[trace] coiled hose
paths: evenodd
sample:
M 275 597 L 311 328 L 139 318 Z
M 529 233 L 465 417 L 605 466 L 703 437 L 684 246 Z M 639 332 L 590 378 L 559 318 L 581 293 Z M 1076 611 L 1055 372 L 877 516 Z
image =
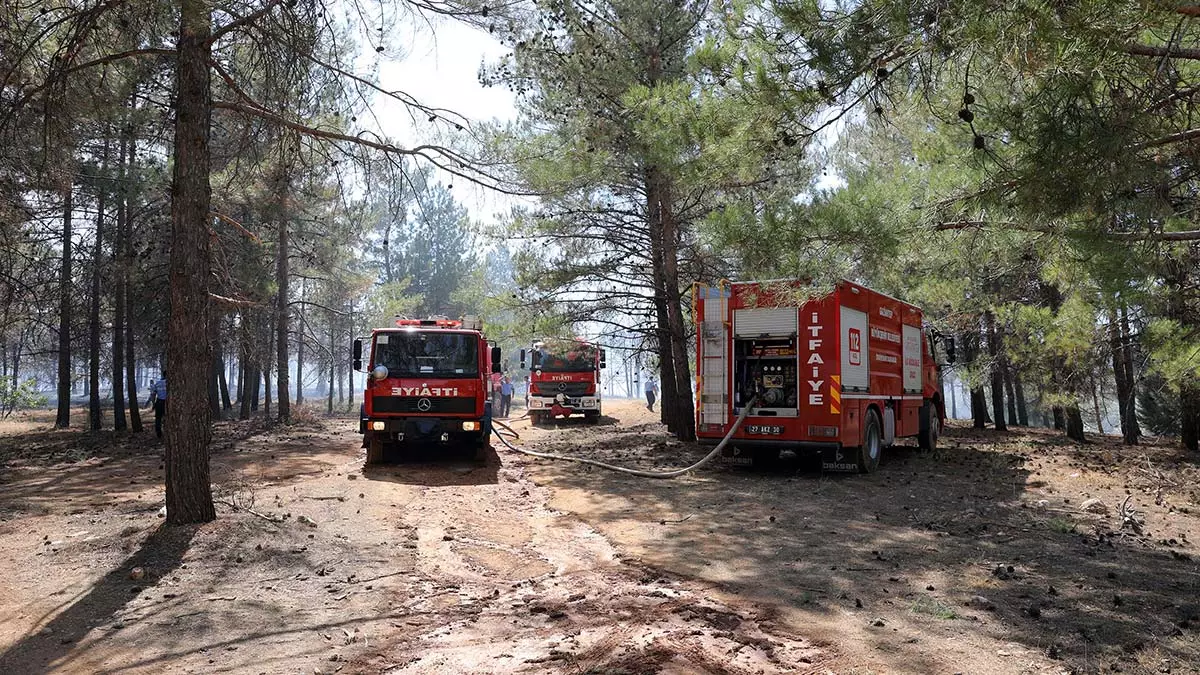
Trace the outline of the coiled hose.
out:
M 492 419 L 492 430 L 504 445 L 515 452 L 545 459 L 551 459 L 581 463 L 635 476 L 658 479 L 667 479 L 677 477 L 700 468 L 715 459 L 741 425 L 758 397 L 754 397 L 746 404 L 730 429 L 715 448 L 700 460 L 687 467 L 666 471 L 650 471 L 630 468 L 585 458 L 533 451 L 513 445 L 497 427 L 502 427 L 515 437 L 519 436 L 508 424 Z

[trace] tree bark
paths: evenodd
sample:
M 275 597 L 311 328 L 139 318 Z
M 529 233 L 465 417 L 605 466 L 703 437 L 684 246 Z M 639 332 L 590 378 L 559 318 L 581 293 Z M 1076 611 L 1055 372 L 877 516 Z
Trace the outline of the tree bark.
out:
M 1181 384 L 1180 400 L 1181 416 L 1181 442 L 1188 451 L 1195 453 L 1200 452 L 1200 382 L 1193 378 Z
M 1081 443 L 1086 442 L 1081 412 L 1077 404 L 1073 404 L 1063 408 L 1063 412 L 1065 420 L 1065 428 L 1067 437 Z
M 278 391 L 278 420 L 283 423 L 290 422 L 288 333 L 289 329 L 289 271 L 288 264 L 289 248 L 288 203 L 290 184 L 290 170 L 286 167 L 287 143 L 280 143 L 284 150 L 281 154 L 276 186 L 276 216 L 278 220 L 278 240 L 276 266 L 277 299 L 276 314 L 277 383 Z M 267 404 L 269 409 L 269 398 Z
M 1052 406 L 1053 428 L 1061 431 L 1066 429 L 1066 420 L 1064 410 L 1062 406 Z
M 211 314 L 209 318 L 209 339 L 211 350 L 211 359 L 209 368 L 208 389 L 208 402 L 212 419 L 220 420 L 222 415 L 220 392 L 220 386 L 221 374 L 223 369 L 222 356 L 221 332 L 220 327 L 221 319 L 217 312 L 210 309 Z
M 1100 395 L 1098 383 L 1094 375 L 1091 378 L 1093 404 L 1095 417 L 1097 425 L 1097 433 L 1104 436 L 1103 419 L 1100 403 Z
M 1018 416 L 1017 412 L 1015 388 L 1013 373 L 1011 366 L 1008 364 L 1007 359 L 1003 359 L 1004 363 L 1003 373 L 1006 397 L 1007 411 L 1007 418 L 1010 423 L 1015 425 L 1018 424 Z
M 67 428 L 70 424 L 70 410 L 72 386 L 71 375 L 71 351 L 72 273 L 72 227 L 73 205 L 73 176 L 65 179 L 66 183 L 63 189 L 63 221 L 62 249 L 59 290 L 60 294 L 60 308 L 57 365 L 57 392 L 58 400 L 55 428 Z
M 683 314 L 683 307 L 678 270 L 678 259 L 681 234 L 679 224 L 674 212 L 670 185 L 666 185 L 660 193 L 662 201 L 664 282 L 667 294 L 668 324 L 671 342 L 671 354 L 674 361 L 672 371 L 674 378 L 672 414 L 674 418 L 675 435 L 682 441 L 690 442 L 695 440 L 695 418 L 686 323 Z
M 985 429 L 988 421 L 986 410 L 986 401 L 983 384 L 980 383 L 969 389 L 971 414 L 973 422 L 973 429 Z M 963 334 L 963 355 L 964 363 L 971 364 L 977 363 L 980 352 L 980 332 L 978 328 L 978 320 L 976 320 L 976 328 Z
M 177 47 L 174 158 L 172 193 L 172 235 L 170 255 L 170 317 L 168 323 L 168 356 L 169 392 L 165 423 L 166 453 L 166 503 L 168 524 L 206 522 L 215 519 L 210 480 L 209 453 L 211 422 L 207 383 L 212 348 L 208 340 L 210 253 L 209 230 L 211 193 L 209 140 L 211 115 L 210 56 L 211 9 L 207 0 L 179 0 L 180 26 Z
M 225 367 L 223 354 L 220 359 L 219 384 L 222 410 L 230 410 L 232 406 L 226 368 Z
M 679 433 L 676 427 L 677 417 L 674 412 L 676 376 L 674 370 L 673 344 L 671 334 L 664 262 L 665 255 L 661 209 L 662 201 L 659 195 L 660 187 L 656 169 L 651 168 L 646 171 L 647 219 L 651 253 L 652 277 L 655 291 L 654 300 L 656 320 L 656 344 L 660 367 L 660 387 L 659 406 L 660 418 L 670 433 Z
M 1018 424 L 1025 427 L 1029 427 L 1029 422 L 1027 402 L 1025 393 L 1019 370 L 1013 369 L 1012 373 L 1014 386 L 1014 394 L 1016 402 Z
M 988 351 L 991 362 L 991 394 L 995 430 L 1007 430 L 1004 407 L 1004 389 L 1003 366 L 998 332 L 996 328 L 994 316 L 990 310 L 984 313 Z
M 295 402 L 297 406 L 303 405 L 304 400 L 303 385 L 304 380 L 303 375 L 304 364 L 305 330 L 304 318 L 302 309 L 298 308 L 297 315 L 296 356 L 297 361 L 296 376 L 296 393 Z M 303 298 L 303 282 L 301 285 L 301 298 Z
M 132 311 L 132 285 L 130 281 L 134 259 L 132 239 L 132 214 L 129 206 L 130 194 L 133 189 L 133 181 L 127 181 L 122 183 L 122 201 L 127 209 L 122 224 L 122 234 L 123 248 L 120 274 L 126 310 L 124 323 L 115 327 L 117 331 L 124 330 L 125 374 L 131 430 L 139 434 L 143 429 L 140 413 L 137 382 L 137 362 L 135 356 L 135 346 Z M 130 169 L 126 176 L 132 175 L 136 166 L 137 142 L 131 122 L 126 128 L 128 153 L 128 165 Z
M 335 317 L 330 313 L 329 320 L 329 366 L 328 389 L 327 414 L 333 414 L 336 367 L 335 348 L 336 335 L 335 326 Z
M 102 403 L 100 397 L 100 372 L 101 332 L 100 315 L 101 273 L 103 254 L 104 215 L 107 207 L 106 190 L 102 183 L 98 191 L 93 251 L 89 315 L 89 429 L 96 432 L 102 428 Z M 106 175 L 109 150 L 109 145 L 106 137 L 103 149 L 100 172 L 102 177 Z
M 1110 329 L 1110 345 L 1123 444 L 1136 445 L 1139 441 L 1140 431 L 1137 420 L 1135 396 L 1135 385 L 1132 349 L 1132 337 L 1129 332 L 1127 310 L 1123 311 L 1114 307 L 1111 312 Z
M 115 263 L 113 278 L 113 322 L 111 351 L 112 371 L 111 378 L 113 395 L 114 431 L 121 432 L 127 430 L 125 403 L 124 362 L 124 328 L 126 308 L 125 303 L 125 230 L 128 213 L 127 185 L 128 173 L 126 166 L 128 151 L 128 123 L 123 128 L 118 149 L 118 157 L 116 207 L 116 219 L 114 225 L 113 250 L 113 259 Z

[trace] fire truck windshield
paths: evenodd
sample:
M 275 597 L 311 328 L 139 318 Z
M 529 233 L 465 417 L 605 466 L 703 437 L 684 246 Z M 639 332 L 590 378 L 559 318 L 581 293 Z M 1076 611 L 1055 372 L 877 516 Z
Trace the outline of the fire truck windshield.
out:
M 381 333 L 376 336 L 373 365 L 385 365 L 391 377 L 473 377 L 478 375 L 478 339 L 466 334 L 431 332 L 396 332 L 392 333 Z
M 563 348 L 556 348 L 552 346 L 543 346 L 539 348 L 540 356 L 540 366 L 544 371 L 555 372 L 584 372 L 596 370 L 596 349 L 589 345 L 574 344 Z

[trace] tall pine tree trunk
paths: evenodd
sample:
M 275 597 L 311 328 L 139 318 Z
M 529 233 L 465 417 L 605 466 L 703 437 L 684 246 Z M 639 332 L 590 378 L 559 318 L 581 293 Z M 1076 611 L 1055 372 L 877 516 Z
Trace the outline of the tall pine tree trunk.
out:
M 1077 404 L 1072 404 L 1063 408 L 1063 413 L 1065 421 L 1065 428 L 1067 437 L 1078 442 L 1086 442 L 1081 412 Z
M 71 374 L 71 321 L 73 288 L 72 287 L 72 227 L 73 205 L 73 176 L 67 176 L 63 190 L 63 225 L 61 261 L 59 285 L 60 303 L 57 367 L 57 392 L 58 400 L 55 428 L 67 428 L 70 424 L 70 411 L 72 387 Z
M 1132 337 L 1129 333 L 1127 310 L 1123 312 L 1115 307 L 1111 310 L 1110 329 L 1110 346 L 1123 443 L 1129 445 L 1138 445 L 1140 431 L 1137 420 L 1132 348 Z
M 328 388 L 327 414 L 333 414 L 336 366 L 337 360 L 335 357 L 335 342 L 336 338 L 335 323 L 335 317 L 330 313 L 329 320 L 329 365 Z
M 102 428 L 102 403 L 100 397 L 100 365 L 101 342 L 100 303 L 101 285 L 101 262 L 103 258 L 103 242 L 104 220 L 107 203 L 105 191 L 102 186 L 98 191 L 92 266 L 92 273 L 90 293 L 89 328 L 89 429 L 96 432 Z M 100 171 L 102 176 L 107 173 L 107 166 L 109 146 L 106 133 L 106 139 L 104 144 Z
M 288 335 L 289 329 L 289 228 L 288 203 L 290 188 L 290 169 L 286 166 L 287 156 L 287 141 L 281 143 L 282 151 L 276 187 L 276 195 L 278 227 L 278 240 L 276 266 L 277 301 L 275 323 L 276 332 L 278 407 L 278 421 L 285 423 L 290 420 Z M 269 398 L 266 404 L 269 410 Z
M 996 430 L 1008 430 L 1005 421 L 1003 367 L 998 332 L 996 328 L 994 316 L 990 310 L 984 313 L 988 351 L 991 362 L 991 389 L 992 407 L 994 418 L 994 426 Z
M 1013 368 L 1013 374 L 1014 392 L 1016 403 L 1018 425 L 1028 427 L 1030 423 L 1029 420 L 1026 396 L 1020 375 L 1020 371 Z
M 1193 453 L 1200 452 L 1200 382 L 1195 378 L 1190 378 L 1181 384 L 1180 398 L 1181 416 L 1181 440 L 1184 447 Z
M 124 331 L 125 367 L 125 378 L 131 429 L 134 433 L 140 433 L 143 429 L 138 397 L 137 374 L 137 362 L 135 356 L 135 346 L 132 311 L 133 306 L 131 277 L 134 261 L 132 229 L 132 210 L 130 206 L 130 197 L 135 184 L 129 179 L 123 184 L 122 200 L 126 207 L 126 214 L 122 224 L 122 240 L 123 244 L 122 263 L 120 273 L 126 310 L 124 323 L 115 329 Z M 132 176 L 135 172 L 137 153 L 137 141 L 131 124 L 126 127 L 129 171 L 126 176 Z M 131 110 L 134 105 L 131 98 Z
M 297 406 L 303 405 L 304 400 L 303 385 L 304 380 L 303 375 L 304 366 L 305 330 L 304 318 L 302 311 L 298 309 L 297 315 L 296 356 L 297 363 L 296 372 L 296 393 L 295 402 Z M 300 296 L 303 297 L 303 283 Z
M 1007 363 L 1007 359 L 1003 359 L 1004 364 L 1003 371 L 1007 409 L 1007 420 L 1014 425 L 1018 424 L 1018 418 L 1016 402 L 1015 386 L 1012 369 Z
M 656 321 L 655 338 L 660 367 L 659 409 L 661 419 L 670 433 L 679 433 L 676 427 L 677 417 L 673 411 L 676 403 L 675 390 L 676 377 L 674 370 L 675 363 L 671 333 L 665 267 L 663 262 L 665 254 L 661 208 L 660 183 L 657 170 L 650 168 L 646 173 L 647 209 L 647 228 L 650 240 L 652 276 L 655 293 L 654 298 Z
M 114 224 L 113 257 L 115 268 L 112 276 L 113 304 L 112 342 L 111 363 L 112 367 L 111 378 L 113 396 L 114 430 L 120 432 L 127 430 L 125 403 L 124 362 L 124 325 L 126 320 L 125 289 L 126 278 L 125 263 L 125 231 L 128 214 L 128 173 L 126 163 L 128 155 L 128 123 L 123 127 L 118 152 L 116 219 Z M 130 406 L 136 406 L 136 402 L 131 401 Z
M 210 254 L 209 230 L 211 194 L 209 141 L 211 110 L 210 75 L 210 51 L 211 9 L 207 0 L 179 0 L 180 27 L 177 45 L 174 162 L 171 206 L 172 214 L 172 237 L 170 251 L 170 315 L 168 323 L 168 354 L 169 394 L 165 422 L 167 523 L 174 524 L 205 522 L 215 519 L 210 479 L 209 454 L 211 423 L 207 382 L 212 349 L 208 339 Z
M 667 295 L 668 322 L 673 362 L 672 373 L 674 378 L 672 414 L 674 418 L 675 435 L 684 442 L 695 441 L 695 420 L 690 369 L 687 328 L 683 313 L 683 306 L 678 269 L 678 262 L 681 234 L 678 221 L 674 212 L 671 185 L 665 184 L 659 194 L 662 204 L 661 212 L 664 244 L 663 249 L 664 278 Z
M 230 410 L 232 407 L 229 385 L 223 361 L 223 356 L 222 358 L 222 367 L 220 373 L 220 379 L 219 383 L 222 406 L 222 410 Z
M 223 366 L 221 360 L 222 345 L 221 347 L 220 315 L 214 310 L 210 310 L 211 314 L 209 318 L 209 340 L 211 348 L 211 357 L 209 365 L 208 388 L 208 403 L 212 419 L 221 420 L 220 390 L 219 383 Z

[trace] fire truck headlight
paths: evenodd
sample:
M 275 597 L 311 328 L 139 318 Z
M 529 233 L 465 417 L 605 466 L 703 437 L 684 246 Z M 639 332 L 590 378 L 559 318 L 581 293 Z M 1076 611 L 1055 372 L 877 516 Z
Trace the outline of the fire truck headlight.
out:
M 371 427 L 373 431 L 384 431 L 386 427 L 386 423 L 382 421 L 375 421 L 371 423 Z
M 593 399 L 583 399 L 582 403 L 583 407 L 591 408 L 596 406 L 596 401 Z
M 479 431 L 481 426 L 479 422 L 473 421 L 466 421 L 462 423 L 462 427 L 463 431 Z

